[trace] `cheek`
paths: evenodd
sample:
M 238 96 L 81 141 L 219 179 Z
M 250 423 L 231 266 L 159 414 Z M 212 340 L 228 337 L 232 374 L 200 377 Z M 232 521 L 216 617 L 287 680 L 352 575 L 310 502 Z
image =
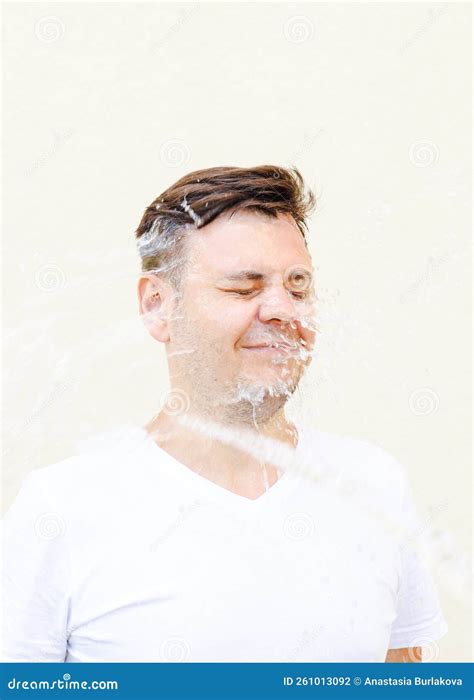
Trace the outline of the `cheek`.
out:
M 190 320 L 186 325 L 190 327 L 191 332 L 207 344 L 213 342 L 220 347 L 234 346 L 247 331 L 252 324 L 256 312 L 250 305 L 239 300 L 201 295 L 193 299 L 189 299 L 182 309 L 181 315 Z
M 315 311 L 314 306 L 311 305 L 303 308 L 299 311 L 297 318 L 297 326 L 301 337 L 305 342 L 307 349 L 311 350 L 314 346 L 316 339 L 316 331 L 317 329 L 315 317 Z
M 305 327 L 301 326 L 300 330 L 300 334 L 302 338 L 305 342 L 305 346 L 308 350 L 312 350 L 314 346 L 316 338 L 316 332 Z
M 206 310 L 206 316 L 215 329 L 216 334 L 226 338 L 229 344 L 234 344 L 247 333 L 253 322 L 255 315 L 255 311 L 250 303 L 237 299 L 229 299 L 223 298 L 213 302 Z

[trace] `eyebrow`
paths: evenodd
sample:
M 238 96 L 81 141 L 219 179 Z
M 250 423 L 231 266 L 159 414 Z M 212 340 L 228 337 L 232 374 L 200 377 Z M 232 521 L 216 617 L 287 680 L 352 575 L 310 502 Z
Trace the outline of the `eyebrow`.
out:
M 237 273 L 233 273 L 226 275 L 222 279 L 230 281 L 240 281 L 244 280 L 251 281 L 260 281 L 264 280 L 266 276 L 264 274 L 254 270 L 244 270 Z

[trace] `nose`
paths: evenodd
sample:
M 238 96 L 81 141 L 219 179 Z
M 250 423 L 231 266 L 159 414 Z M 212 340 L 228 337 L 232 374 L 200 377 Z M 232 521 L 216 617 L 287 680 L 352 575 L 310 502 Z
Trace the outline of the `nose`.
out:
M 308 350 L 312 349 L 316 340 L 315 311 L 312 304 L 306 305 L 303 309 L 297 304 L 296 300 L 291 297 L 289 291 L 283 286 L 278 286 L 267 290 L 260 298 L 260 304 L 258 310 L 258 318 L 261 323 L 272 324 L 282 326 L 290 325 L 298 334 Z
M 297 320 L 297 313 L 294 300 L 290 297 L 287 289 L 281 285 L 267 290 L 261 297 L 261 302 L 258 311 L 258 317 L 261 322 L 268 323 L 272 322 L 283 323 L 289 323 Z

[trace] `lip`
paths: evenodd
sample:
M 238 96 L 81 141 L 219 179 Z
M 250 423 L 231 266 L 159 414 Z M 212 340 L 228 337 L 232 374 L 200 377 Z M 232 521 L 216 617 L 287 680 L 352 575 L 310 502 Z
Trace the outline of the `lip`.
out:
M 252 352 L 258 352 L 270 354 L 285 354 L 287 355 L 298 350 L 295 346 L 283 343 L 267 343 L 263 344 L 258 344 L 250 346 L 242 346 L 242 350 L 248 350 Z

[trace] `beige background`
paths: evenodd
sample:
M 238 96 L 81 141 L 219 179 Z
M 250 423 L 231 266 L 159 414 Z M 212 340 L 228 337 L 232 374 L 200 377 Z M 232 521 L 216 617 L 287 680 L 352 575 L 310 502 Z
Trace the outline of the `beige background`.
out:
M 146 205 L 175 180 L 190 170 L 217 165 L 296 164 L 319 197 L 319 207 L 311 223 L 311 243 L 322 303 L 320 345 L 317 359 L 291 411 L 324 430 L 353 435 L 382 445 L 407 466 L 427 532 L 436 537 L 434 571 L 450 633 L 430 650 L 439 661 L 471 660 L 471 631 L 466 570 L 470 541 L 470 338 L 469 331 L 470 135 L 469 110 L 470 6 L 462 3 L 228 3 L 35 3 L 4 4 L 4 301 L 3 508 L 9 506 L 26 472 L 70 455 L 77 439 L 128 420 L 144 422 L 158 410 L 167 382 L 163 351 L 145 332 L 137 316 L 136 277 L 139 267 L 132 234 Z

